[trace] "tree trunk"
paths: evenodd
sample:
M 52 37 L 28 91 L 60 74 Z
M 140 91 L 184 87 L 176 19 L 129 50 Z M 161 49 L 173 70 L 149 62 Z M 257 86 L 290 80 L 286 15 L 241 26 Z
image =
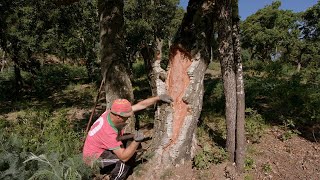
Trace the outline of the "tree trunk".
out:
M 144 60 L 146 71 L 147 69 L 148 78 L 152 93 L 152 96 L 155 96 L 166 93 L 165 84 L 165 80 L 167 75 L 165 70 L 161 68 L 160 64 L 162 59 L 162 52 L 163 40 L 157 39 L 154 41 L 156 42 L 156 46 L 155 48 L 148 46 L 145 47 L 141 49 L 141 53 Z
M 210 41 L 213 23 L 212 20 L 213 15 L 211 14 L 213 6 L 213 1 L 204 1 L 190 0 L 188 6 L 187 13 L 184 18 L 179 31 L 170 49 L 169 66 L 170 67 L 166 83 L 167 93 L 175 100 L 170 106 L 166 104 L 161 105 L 157 113 L 159 114 L 155 120 L 154 129 L 154 133 L 150 153 L 154 154 L 153 158 L 149 161 L 153 168 L 145 172 L 146 177 L 150 179 L 157 179 L 169 168 L 178 164 L 183 164 L 185 160 L 190 160 L 193 158 L 196 141 L 195 131 L 202 107 L 204 90 L 203 85 L 204 74 L 210 61 Z
M 236 129 L 236 156 L 235 160 L 238 172 L 243 172 L 244 168 L 246 140 L 245 137 L 245 94 L 244 89 L 243 74 L 241 54 L 241 50 L 239 28 L 239 24 L 240 18 L 239 20 L 238 5 L 238 0 L 232 0 L 232 13 L 233 19 L 232 17 L 233 31 L 233 40 L 234 58 L 236 65 L 236 80 L 237 88 L 236 86 L 237 102 L 237 115 L 236 120 L 237 118 Z
M 231 15 L 230 17 L 231 11 L 231 5 L 228 1 L 224 0 L 222 1 L 217 1 L 217 7 L 220 11 L 219 12 L 219 23 L 220 21 L 219 29 L 218 40 L 220 44 L 219 47 L 219 56 L 221 67 L 222 76 L 224 85 L 224 91 L 226 103 L 226 107 L 225 111 L 227 128 L 227 137 L 226 148 L 228 152 L 230 161 L 234 163 L 235 155 L 235 139 L 236 115 L 236 80 L 235 67 L 233 53 L 232 28 Z
M 123 98 L 127 99 L 132 102 L 133 100 L 133 90 L 132 85 L 130 80 L 126 61 L 124 40 L 123 31 L 124 24 L 123 13 L 123 8 L 124 4 L 123 0 L 98 0 L 98 7 L 100 19 L 99 26 L 100 24 L 100 53 L 102 74 L 105 81 L 105 89 L 106 95 L 107 109 L 110 108 L 113 101 L 118 98 Z M 129 130 L 130 132 L 134 126 L 131 123 Z
M 23 80 L 21 74 L 21 72 L 19 67 L 15 62 L 14 66 L 15 82 L 15 86 L 14 93 L 15 97 L 18 97 L 20 93 L 20 91 L 23 85 Z

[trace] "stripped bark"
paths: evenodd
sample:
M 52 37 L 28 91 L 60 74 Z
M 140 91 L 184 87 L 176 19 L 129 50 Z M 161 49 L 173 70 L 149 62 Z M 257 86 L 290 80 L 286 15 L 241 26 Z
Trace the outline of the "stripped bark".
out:
M 165 104 L 161 105 L 158 112 L 159 116 L 155 120 L 154 127 L 154 131 L 151 150 L 154 154 L 150 162 L 154 168 L 145 174 L 150 179 L 156 179 L 168 168 L 175 165 L 182 164 L 187 160 L 191 160 L 194 154 L 194 150 L 196 143 L 195 131 L 202 107 L 204 90 L 203 85 L 204 75 L 210 61 L 210 41 L 212 30 L 212 12 L 214 1 L 196 0 L 190 0 L 188 6 L 187 13 L 184 18 L 179 31 L 170 49 L 169 66 L 170 67 L 166 81 L 167 93 L 175 100 L 170 106 Z

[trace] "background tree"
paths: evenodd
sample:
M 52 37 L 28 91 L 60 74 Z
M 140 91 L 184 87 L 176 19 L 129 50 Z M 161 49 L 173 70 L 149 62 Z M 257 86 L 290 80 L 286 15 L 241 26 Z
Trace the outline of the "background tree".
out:
M 219 24 L 218 28 L 219 56 L 223 81 L 226 107 L 225 105 L 225 111 L 227 130 L 226 148 L 228 152 L 230 162 L 236 162 L 237 168 L 240 172 L 244 170 L 245 148 L 245 132 L 244 128 L 245 124 L 245 109 L 244 88 L 240 41 L 239 31 L 240 33 L 239 24 L 238 1 L 234 0 L 232 1 L 221 1 L 217 2 L 218 16 L 217 14 Z
M 125 3 L 125 9 L 126 37 L 127 55 L 129 62 L 133 62 L 138 55 L 141 55 L 144 61 L 145 69 L 147 72 L 152 94 L 153 96 L 165 93 L 165 89 L 163 89 L 166 72 L 161 66 L 161 61 L 165 58 L 163 55 L 163 51 L 168 52 L 169 50 L 168 44 L 170 44 L 174 33 L 177 29 L 177 25 L 181 22 L 183 12 L 182 8 L 177 8 L 178 2 L 177 0 L 155 1 L 146 1 L 132 0 Z M 173 24 L 174 21 L 177 24 Z
M 15 70 L 18 84 L 22 84 L 21 74 L 19 76 L 20 68 L 35 75 L 40 68 L 40 58 L 41 63 L 45 61 L 47 54 L 54 55 L 63 60 L 72 59 L 75 63 L 81 59 L 85 59 L 87 66 L 89 79 L 92 79 L 93 62 L 96 62 L 97 37 L 97 21 L 95 17 L 96 12 L 94 11 L 95 1 L 80 1 L 70 6 L 61 6 L 53 1 L 42 1 L 38 2 L 31 0 L 25 1 L 4 1 L 1 7 L 3 10 L 1 16 L 1 24 L 0 41 L 2 49 L 7 53 L 10 58 L 15 64 Z
M 226 148 L 229 154 L 229 160 L 233 163 L 235 159 L 236 141 L 236 133 L 235 135 L 236 129 L 237 102 L 236 93 L 236 80 L 235 63 L 233 53 L 234 53 L 233 49 L 232 28 L 232 8 L 231 4 L 226 1 L 222 1 L 216 4 L 219 10 L 218 13 L 219 29 L 218 33 L 219 49 L 219 58 L 221 66 L 221 70 L 224 88 L 225 100 L 226 105 L 225 110 L 227 129 L 227 135 Z
M 257 59 L 263 61 L 268 61 L 276 59 L 282 54 L 282 47 L 286 44 L 291 41 L 290 34 L 290 29 L 294 29 L 297 20 L 294 13 L 290 10 L 280 10 L 281 2 L 279 1 L 275 1 L 270 5 L 266 6 L 247 18 L 241 25 L 242 47 L 249 50 L 251 55 L 251 59 Z
M 243 172 L 245 165 L 246 144 L 245 129 L 245 97 L 244 82 L 242 63 L 241 53 L 240 32 L 240 20 L 239 13 L 238 0 L 234 0 L 231 2 L 232 6 L 232 22 L 233 30 L 232 34 L 234 54 L 233 54 L 235 62 L 236 67 L 235 72 L 236 70 L 236 85 L 237 83 L 236 89 L 237 105 L 236 138 L 236 147 L 235 160 L 238 172 Z
M 317 61 L 320 57 L 319 58 L 320 44 L 320 24 L 317 20 L 320 16 L 320 3 L 318 0 L 318 3 L 304 12 L 303 14 L 302 12 L 302 19 L 303 23 L 301 27 L 302 32 L 303 36 L 304 44 L 303 48 L 304 52 L 301 56 L 302 60 L 300 61 L 305 62 L 307 62 L 303 65 L 306 66 L 310 64 L 315 65 L 315 67 L 319 67 L 319 61 Z
M 99 24 L 100 28 L 100 49 L 101 67 L 103 80 L 105 81 L 105 90 L 106 96 L 107 108 L 110 108 L 113 101 L 118 98 L 123 98 L 127 99 L 132 102 L 133 100 L 133 90 L 129 75 L 128 67 L 128 63 L 126 62 L 124 38 L 124 19 L 123 12 L 124 2 L 116 0 L 98 0 L 98 7 L 100 20 Z

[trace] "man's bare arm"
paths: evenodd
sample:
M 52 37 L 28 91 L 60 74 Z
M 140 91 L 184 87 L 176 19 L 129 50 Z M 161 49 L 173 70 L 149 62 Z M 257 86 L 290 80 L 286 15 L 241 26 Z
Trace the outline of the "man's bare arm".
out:
M 162 95 L 149 98 L 142 101 L 132 106 L 133 113 L 134 112 L 141 110 L 142 110 L 156 103 L 161 100 L 162 101 L 166 103 L 172 103 L 173 101 L 172 97 L 170 97 L 170 96 L 166 94 L 162 94 Z
M 137 103 L 138 104 L 133 105 L 132 108 L 133 112 L 139 111 L 144 109 L 154 104 L 158 101 L 160 100 L 159 96 L 157 96 L 149 98 Z
M 127 148 L 122 148 L 114 150 L 113 151 L 121 161 L 126 162 L 133 156 L 140 143 L 140 142 L 133 141 Z

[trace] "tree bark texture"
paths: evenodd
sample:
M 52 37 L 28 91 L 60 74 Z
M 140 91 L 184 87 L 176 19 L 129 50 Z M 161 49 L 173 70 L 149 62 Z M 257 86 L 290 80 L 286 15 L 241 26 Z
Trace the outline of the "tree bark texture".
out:
M 245 97 L 243 77 L 243 73 L 241 53 L 240 34 L 239 21 L 240 21 L 239 17 L 238 6 L 238 0 L 232 0 L 232 12 L 233 36 L 233 40 L 234 58 L 236 65 L 236 80 L 237 88 L 236 86 L 237 98 L 237 115 L 236 120 L 237 118 L 236 129 L 236 156 L 235 160 L 238 172 L 243 172 L 244 169 L 246 145 L 245 130 Z
M 149 82 L 151 88 L 152 94 L 152 96 L 155 96 L 166 93 L 165 82 L 165 81 L 167 74 L 165 70 L 161 68 L 160 64 L 162 59 L 162 54 L 163 40 L 161 39 L 156 39 L 155 42 L 156 43 L 155 47 L 149 46 L 147 46 L 141 49 L 141 53 L 144 60 L 145 66 L 147 71 Z
M 118 98 L 123 98 L 127 99 L 132 102 L 133 100 L 133 90 L 126 61 L 124 40 L 123 31 L 124 24 L 123 13 L 123 8 L 124 4 L 123 0 L 98 0 L 98 7 L 100 19 L 99 21 L 100 29 L 100 52 L 102 75 L 105 80 L 106 106 L 107 109 L 110 108 L 113 101 Z M 129 125 L 132 129 L 135 126 Z
M 219 10 L 219 14 L 218 18 L 219 22 L 219 30 L 218 34 L 219 48 L 219 56 L 224 87 L 224 91 L 226 103 L 225 113 L 226 117 L 227 131 L 227 135 L 226 148 L 228 152 L 230 161 L 234 163 L 235 157 L 235 148 L 236 148 L 235 144 L 236 136 L 235 137 L 236 132 L 235 128 L 236 128 L 236 115 L 237 110 L 236 93 L 236 79 L 235 66 L 233 52 L 232 30 L 231 11 L 231 3 L 227 0 L 223 0 L 221 1 L 217 1 L 217 6 Z
M 152 159 L 148 162 L 152 164 L 152 170 L 147 171 L 145 175 L 151 179 L 156 179 L 168 168 L 175 165 L 182 164 L 187 160 L 191 160 L 194 154 L 194 150 L 196 143 L 196 137 L 195 132 L 197 124 L 202 108 L 204 90 L 203 85 L 204 75 L 210 61 L 210 41 L 213 23 L 212 12 L 214 1 L 202 1 L 190 0 L 188 6 L 187 13 L 184 18 L 179 31 L 170 49 L 169 68 L 166 84 L 166 88 L 169 95 L 173 98 L 174 102 L 170 105 L 164 104 L 160 106 L 157 112 L 159 114 L 155 120 L 154 127 L 154 133 L 152 143 L 151 150 L 154 155 Z

